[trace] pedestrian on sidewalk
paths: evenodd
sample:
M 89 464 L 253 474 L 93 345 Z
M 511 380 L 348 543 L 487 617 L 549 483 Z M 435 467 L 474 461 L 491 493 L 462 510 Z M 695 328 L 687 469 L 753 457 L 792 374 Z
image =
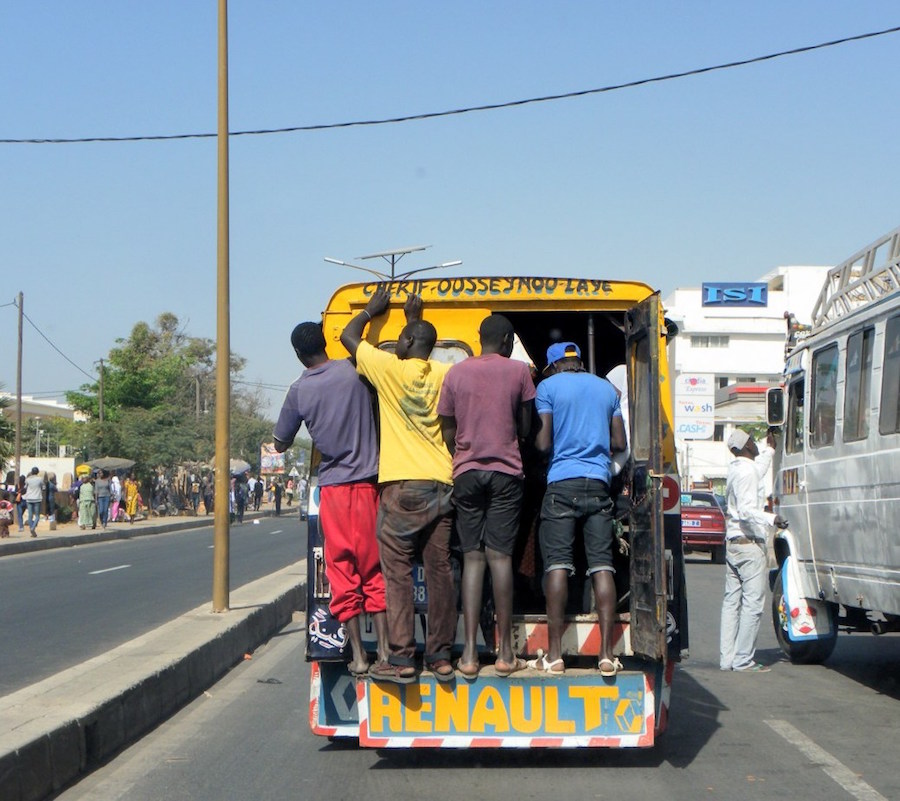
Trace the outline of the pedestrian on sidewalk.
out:
M 244 521 L 244 516 L 247 505 L 249 494 L 245 476 L 240 476 L 236 478 L 235 487 L 235 498 L 237 521 L 241 525 Z
M 78 516 L 78 522 L 79 528 L 83 530 L 87 527 L 95 528 L 94 516 L 95 506 L 94 484 L 91 476 L 86 476 L 79 487 L 78 502 L 79 515 Z
M 110 503 L 109 522 L 118 522 L 122 489 L 120 480 L 118 474 L 112 474 L 110 481 Z
M 265 488 L 265 484 L 260 474 L 255 484 L 253 494 L 253 501 L 254 511 L 259 511 L 261 504 Z
M 0 539 L 9 538 L 9 529 L 14 517 L 15 509 L 14 504 L 9 501 L 9 495 L 8 491 L 4 490 L 0 493 Z
M 126 513 L 129 523 L 133 523 L 137 514 L 139 498 L 139 488 L 133 473 L 129 473 L 125 480 L 123 489 L 126 508 Z
M 44 474 L 45 480 L 44 499 L 46 517 L 51 526 L 52 530 L 55 526 L 56 496 L 57 489 L 56 478 L 56 474 L 52 472 L 48 472 Z
M 16 516 L 18 524 L 18 533 L 24 532 L 25 513 L 27 509 L 27 503 L 25 499 L 25 485 L 26 477 L 24 474 L 19 476 L 18 482 L 16 486 L 15 501 Z
M 39 474 L 39 468 L 34 466 L 25 481 L 25 489 L 24 498 L 27 504 L 28 514 L 28 524 L 32 537 L 36 537 L 36 530 L 41 514 L 41 505 L 43 500 L 44 486 L 43 480 Z
M 274 512 L 275 516 L 280 516 L 283 487 L 280 481 L 275 480 L 273 491 L 274 497 L 274 504 L 275 510 Z
M 213 513 L 214 507 L 214 482 L 210 474 L 203 475 L 202 484 L 202 491 L 204 508 L 207 516 Z
M 191 472 L 189 480 L 190 482 L 190 497 L 191 507 L 195 515 L 197 514 L 201 497 L 201 485 L 199 477 Z
M 108 523 L 111 492 L 111 485 L 109 477 L 109 472 L 106 470 L 101 470 L 99 476 L 94 483 L 94 492 L 96 500 L 97 517 L 100 523 L 102 529 L 106 529 Z

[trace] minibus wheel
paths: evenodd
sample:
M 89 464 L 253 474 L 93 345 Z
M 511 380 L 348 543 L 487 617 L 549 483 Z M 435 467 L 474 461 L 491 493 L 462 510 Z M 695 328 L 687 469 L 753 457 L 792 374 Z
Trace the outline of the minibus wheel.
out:
M 782 650 L 793 664 L 819 664 L 826 660 L 834 650 L 837 638 L 837 630 L 832 621 L 832 627 L 835 633 L 831 636 L 819 639 L 797 642 L 790 640 L 787 633 L 788 622 L 786 610 L 787 606 L 784 601 L 782 568 L 778 572 L 774 584 L 771 606 L 773 625 L 778 643 Z M 827 606 L 827 614 L 832 615 L 831 607 Z

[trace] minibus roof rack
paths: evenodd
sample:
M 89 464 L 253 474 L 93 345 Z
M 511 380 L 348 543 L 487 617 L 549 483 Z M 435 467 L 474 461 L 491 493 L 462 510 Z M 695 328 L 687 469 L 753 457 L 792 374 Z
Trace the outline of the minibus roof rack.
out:
M 863 307 L 897 291 L 900 286 L 900 226 L 872 243 L 829 271 L 812 313 L 812 330 L 815 331 Z

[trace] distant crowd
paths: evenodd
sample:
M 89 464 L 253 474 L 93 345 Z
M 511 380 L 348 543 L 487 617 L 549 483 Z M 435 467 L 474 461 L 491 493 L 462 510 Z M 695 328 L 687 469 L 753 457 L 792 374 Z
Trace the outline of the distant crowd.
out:
M 42 517 L 55 530 L 58 516 L 63 523 L 75 516 L 80 529 L 106 529 L 110 523 L 132 523 L 149 515 L 177 514 L 186 511 L 196 514 L 213 514 L 215 501 L 214 473 L 186 473 L 183 482 L 161 470 L 151 483 L 149 509 L 134 473 L 91 469 L 83 464 L 77 468 L 75 480 L 67 491 L 60 491 L 55 473 L 41 472 L 37 466 L 15 480 L 14 473 L 7 474 L 7 480 L 0 488 L 0 538 L 8 538 L 12 525 L 17 524 L 19 533 L 24 533 L 27 525 L 31 537 L 36 537 Z M 287 506 L 306 498 L 308 483 L 305 477 L 284 481 L 278 476 L 267 478 L 242 474 L 230 477 L 229 511 L 232 522 L 243 523 L 245 510 L 259 511 L 264 501 L 274 505 L 275 515 L 280 514 L 283 499 Z

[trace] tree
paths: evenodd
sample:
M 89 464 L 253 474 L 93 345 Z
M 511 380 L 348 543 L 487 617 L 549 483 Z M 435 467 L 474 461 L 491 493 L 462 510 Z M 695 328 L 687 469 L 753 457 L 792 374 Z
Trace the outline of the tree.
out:
M 79 391 L 67 393 L 68 402 L 90 419 L 83 427 L 84 437 L 82 456 L 87 459 L 110 454 L 135 459 L 139 476 L 147 478 L 160 467 L 169 468 L 182 463 L 211 463 L 215 452 L 215 343 L 210 339 L 187 336 L 175 314 L 163 313 L 152 326 L 145 322 L 136 323 L 128 339 L 119 339 L 103 367 L 103 424 L 100 423 L 100 382 L 83 385 Z M 232 455 L 256 462 L 259 443 L 271 433 L 272 424 L 261 414 L 259 398 L 242 391 L 232 391 Z M 231 354 L 229 368 L 233 381 L 246 364 L 244 358 Z
M 4 479 L 7 468 L 7 464 L 13 460 L 15 455 L 15 424 L 7 415 L 6 410 L 11 407 L 11 401 L 8 395 L 0 395 L 0 470 Z M 0 384 L 0 390 L 4 386 Z M 14 464 L 10 467 L 14 468 Z

